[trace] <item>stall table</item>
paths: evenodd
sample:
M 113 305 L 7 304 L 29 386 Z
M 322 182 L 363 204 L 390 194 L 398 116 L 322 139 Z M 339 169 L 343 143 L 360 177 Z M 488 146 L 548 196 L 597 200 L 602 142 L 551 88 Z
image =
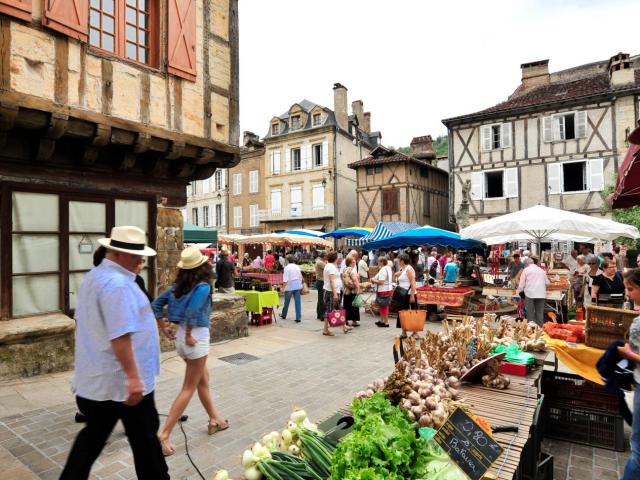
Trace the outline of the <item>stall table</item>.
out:
M 260 314 L 263 312 L 263 308 L 268 307 L 273 307 L 277 308 L 279 305 L 279 297 L 278 292 L 273 290 L 260 292 L 261 291 L 247 290 L 236 290 L 235 293 L 244 297 L 246 301 L 245 306 L 246 311 L 252 313 Z
M 241 275 L 242 277 L 246 277 L 258 279 L 265 281 L 274 286 L 283 285 L 283 273 L 264 273 L 242 272 Z

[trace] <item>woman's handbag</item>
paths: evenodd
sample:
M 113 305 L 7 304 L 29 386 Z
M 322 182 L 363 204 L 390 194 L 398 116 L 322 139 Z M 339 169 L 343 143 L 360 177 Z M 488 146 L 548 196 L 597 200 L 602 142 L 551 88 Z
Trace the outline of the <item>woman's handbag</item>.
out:
M 356 308 L 360 308 L 362 306 L 363 300 L 362 296 L 361 294 L 357 294 L 355 298 L 354 298 L 352 302 L 352 306 Z
M 396 303 L 402 304 L 402 303 L 406 301 L 406 298 L 409 294 L 409 290 L 406 288 L 398 286 L 396 286 L 393 292 L 392 300 Z
M 390 295 L 377 295 L 375 301 L 375 303 L 379 306 L 385 307 L 390 305 L 392 300 L 392 296 Z
M 402 310 L 398 312 L 399 317 L 401 326 L 405 331 L 414 332 L 421 332 L 424 328 L 426 319 L 426 315 L 427 311 L 422 309 L 410 309 L 408 310 Z
M 327 313 L 327 320 L 330 327 L 337 327 L 345 325 L 346 315 L 346 311 L 343 309 L 336 310 L 332 310 Z

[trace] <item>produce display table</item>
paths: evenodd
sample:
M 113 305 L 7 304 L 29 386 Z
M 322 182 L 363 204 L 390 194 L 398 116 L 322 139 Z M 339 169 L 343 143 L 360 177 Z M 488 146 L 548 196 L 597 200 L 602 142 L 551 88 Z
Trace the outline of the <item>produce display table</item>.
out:
M 448 287 L 422 286 L 417 288 L 416 296 L 418 304 L 434 304 L 448 306 L 459 307 L 463 306 L 474 292 L 473 288 L 465 287 Z
M 493 426 L 504 425 L 518 425 L 518 432 L 508 432 L 494 433 L 493 438 L 505 449 L 488 472 L 496 479 L 507 480 L 512 480 L 521 463 L 523 450 L 530 436 L 530 428 L 534 421 L 538 399 L 538 381 L 542 372 L 542 368 L 538 368 L 526 377 L 513 376 L 509 375 L 511 383 L 506 390 L 497 390 L 474 384 L 463 384 L 460 390 L 462 399 L 471 406 L 471 412 L 488 420 Z
M 546 335 L 544 336 L 548 349 L 553 350 L 558 360 L 562 362 L 569 369 L 584 378 L 593 382 L 603 385 L 604 383 L 596 369 L 596 363 L 600 357 L 604 352 L 604 350 L 589 347 L 582 343 L 570 344 L 563 340 L 554 339 Z
M 283 273 L 260 273 L 242 272 L 240 276 L 245 277 L 254 278 L 262 280 L 272 285 L 283 285 Z
M 277 291 L 266 291 L 262 292 L 258 291 L 236 290 L 235 293 L 244 297 L 246 301 L 245 306 L 246 311 L 253 313 L 261 314 L 265 307 L 279 307 L 279 297 Z

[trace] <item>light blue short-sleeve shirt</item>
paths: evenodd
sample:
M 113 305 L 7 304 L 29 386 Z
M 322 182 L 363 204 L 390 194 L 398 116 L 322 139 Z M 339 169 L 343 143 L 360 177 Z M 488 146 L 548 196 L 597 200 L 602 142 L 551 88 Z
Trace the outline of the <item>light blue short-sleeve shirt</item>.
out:
M 148 299 L 135 282 L 135 275 L 114 262 L 104 258 L 101 264 L 86 274 L 80 287 L 75 315 L 76 322 L 75 363 L 73 386 L 76 395 L 95 401 L 124 401 L 127 397 L 127 377 L 111 348 L 111 340 L 130 333 L 132 346 L 140 377 L 143 383 L 145 395 L 154 391 L 156 377 L 159 373 L 160 355 L 157 324 Z

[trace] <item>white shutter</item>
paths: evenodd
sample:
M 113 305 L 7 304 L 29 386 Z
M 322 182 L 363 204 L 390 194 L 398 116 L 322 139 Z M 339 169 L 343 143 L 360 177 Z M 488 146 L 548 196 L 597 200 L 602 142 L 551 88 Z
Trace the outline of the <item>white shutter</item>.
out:
M 575 126 L 576 138 L 586 138 L 587 134 L 587 111 L 577 111 L 575 117 Z
M 280 174 L 281 170 L 281 154 L 280 150 L 278 150 L 273 152 L 273 171 L 272 173 L 276 174 Z
M 222 182 L 222 189 L 223 189 L 227 188 L 228 184 L 228 169 L 223 169 L 222 172 L 221 176 Z
M 284 167 L 285 172 L 290 172 L 291 170 L 291 150 L 290 148 L 286 148 L 285 151 L 285 169 Z
M 210 205 L 209 204 L 207 213 L 208 217 L 207 221 L 209 226 L 213 226 L 214 222 L 213 207 L 213 205 Z
M 214 227 L 218 226 L 217 223 L 217 215 L 215 214 L 216 210 L 216 206 L 214 205 L 211 206 L 214 208 L 211 208 L 212 212 L 212 218 L 211 225 Z
M 508 148 L 512 146 L 512 124 L 509 122 L 501 124 L 501 148 Z
M 302 158 L 301 161 L 301 169 L 303 170 L 310 169 L 311 167 L 311 153 L 312 155 L 311 149 L 311 145 L 307 144 L 302 146 L 301 151 Z
M 253 170 L 249 172 L 249 193 L 254 193 L 258 192 L 258 172 L 257 170 Z
M 587 164 L 588 171 L 589 191 L 602 191 L 604 188 L 603 161 L 603 159 L 599 158 L 589 160 Z
M 317 184 L 313 186 L 313 205 L 314 209 L 318 209 L 324 207 L 324 188 L 321 184 Z
M 562 192 L 562 163 L 551 163 L 547 165 L 547 188 L 549 194 L 558 194 Z
M 518 197 L 518 172 L 517 168 L 508 168 L 504 170 L 504 187 L 505 197 L 510 198 Z
M 271 208 L 274 213 L 279 213 L 281 210 L 281 191 L 279 190 L 275 190 L 271 192 Z
M 235 206 L 234 209 L 234 227 L 238 228 L 242 226 L 242 206 Z
M 274 173 L 278 173 L 276 172 L 275 157 L 275 151 L 273 151 L 271 152 L 270 161 L 270 172 L 273 176 Z
M 322 144 L 322 165 L 326 167 L 329 163 L 328 148 L 328 143 L 329 142 L 325 141 Z
M 234 174 L 233 177 L 233 194 L 236 195 L 240 195 L 242 192 L 242 179 L 241 174 Z
M 226 209 L 224 204 L 221 204 L 221 226 L 225 226 L 226 224 Z
M 553 116 L 552 119 L 552 129 L 553 133 L 552 138 L 556 141 L 565 139 L 565 133 L 564 116 Z
M 482 150 L 485 151 L 490 151 L 492 146 L 491 130 L 491 126 L 490 125 L 486 125 L 481 127 L 481 140 Z
M 470 193 L 473 200 L 479 200 L 484 198 L 484 174 L 481 172 L 472 172 L 471 177 L 471 189 Z
M 549 116 L 543 118 L 543 141 L 546 142 L 551 142 L 554 140 L 553 123 L 553 117 Z

